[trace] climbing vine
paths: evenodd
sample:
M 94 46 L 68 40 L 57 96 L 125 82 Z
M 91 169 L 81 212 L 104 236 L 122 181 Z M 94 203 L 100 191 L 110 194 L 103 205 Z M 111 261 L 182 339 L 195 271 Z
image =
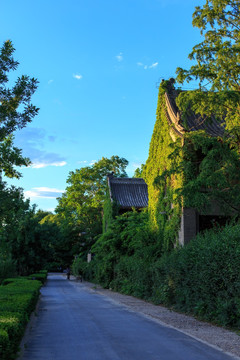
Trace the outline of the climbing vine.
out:
M 194 131 L 188 132 L 185 125 L 186 132 L 181 137 L 174 133 L 172 124 L 168 122 L 165 97 L 165 92 L 174 91 L 173 81 L 163 81 L 160 87 L 158 100 L 156 121 L 150 145 L 149 156 L 143 174 L 148 187 L 149 197 L 149 216 L 151 229 L 161 235 L 163 251 L 167 251 L 177 244 L 178 232 L 180 228 L 180 221 L 183 206 L 194 208 L 202 214 L 208 214 L 214 208 L 228 216 L 237 216 L 240 212 L 240 173 L 239 140 L 235 133 L 227 133 L 222 137 L 212 137 L 204 131 Z
M 149 156 L 143 172 L 143 176 L 148 186 L 149 203 L 148 207 L 150 223 L 150 228 L 162 238 L 162 248 L 164 252 L 172 249 L 176 243 L 177 236 L 180 224 L 180 217 L 182 205 L 180 197 L 177 194 L 178 190 L 182 185 L 182 175 L 171 173 L 173 159 L 169 159 L 174 149 L 175 145 L 179 143 L 181 139 L 176 138 L 170 128 L 166 118 L 166 107 L 164 95 L 168 87 L 172 86 L 170 81 L 163 81 L 159 89 L 158 102 L 156 116 L 156 121 L 150 145 Z M 179 164 L 181 155 L 179 152 L 174 161 L 175 167 Z M 171 176 L 164 176 L 167 170 Z
M 108 229 L 110 225 L 115 218 L 118 214 L 119 207 L 118 206 L 116 202 L 111 200 L 110 196 L 109 187 L 108 187 L 106 192 L 103 210 L 103 233 L 105 233 Z

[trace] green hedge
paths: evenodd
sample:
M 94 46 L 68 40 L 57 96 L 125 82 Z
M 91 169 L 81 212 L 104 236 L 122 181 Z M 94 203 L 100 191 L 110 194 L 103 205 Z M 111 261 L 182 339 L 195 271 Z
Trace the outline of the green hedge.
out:
M 19 344 L 24 333 L 26 325 L 32 312 L 35 308 L 38 300 L 40 287 L 42 285 L 40 281 L 34 280 L 30 280 L 26 278 L 17 278 L 13 279 L 5 279 L 4 285 L 0 286 L 0 301 L 1 305 L 0 310 L 0 356 L 1 360 L 9 360 L 14 359 L 18 350 Z
M 36 273 L 35 273 L 28 276 L 27 278 L 31 280 L 38 280 L 43 284 L 44 284 L 47 278 L 47 271 L 42 272 Z
M 6 285 L 17 281 L 21 281 L 22 279 L 33 280 L 37 280 L 41 282 L 43 285 L 46 281 L 47 277 L 47 270 L 41 270 L 43 271 L 39 271 L 39 273 L 35 273 L 27 276 L 25 277 L 12 278 L 8 278 L 4 280 L 3 279 L 2 285 Z
M 196 315 L 205 320 L 209 320 L 221 325 L 236 327 L 240 327 L 240 225 L 228 226 L 222 229 L 209 231 L 199 236 L 185 247 L 175 251 L 168 255 L 163 256 L 160 260 L 156 262 L 153 271 L 153 300 L 157 303 L 173 306 L 175 309 Z

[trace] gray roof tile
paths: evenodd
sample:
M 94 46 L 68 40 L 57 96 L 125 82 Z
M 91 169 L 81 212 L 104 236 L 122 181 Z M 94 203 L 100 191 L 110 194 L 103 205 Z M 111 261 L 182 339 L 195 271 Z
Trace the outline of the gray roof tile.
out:
M 199 115 L 197 115 L 190 110 L 185 122 L 186 126 L 185 127 L 181 118 L 180 113 L 177 107 L 175 100 L 176 100 L 177 92 L 167 93 L 166 91 L 165 95 L 166 107 L 166 111 L 167 119 L 169 124 L 177 135 L 181 136 L 185 133 L 190 131 L 205 130 L 210 136 L 217 137 L 222 137 L 224 134 L 224 123 L 219 122 L 216 118 L 212 117 L 212 120 L 205 121 L 204 118 Z
M 147 185 L 142 178 L 118 178 L 111 176 L 108 177 L 108 182 L 110 190 L 110 195 L 112 200 L 116 201 L 120 208 L 130 209 L 133 207 L 138 208 L 136 209 L 147 207 L 148 205 L 148 192 Z

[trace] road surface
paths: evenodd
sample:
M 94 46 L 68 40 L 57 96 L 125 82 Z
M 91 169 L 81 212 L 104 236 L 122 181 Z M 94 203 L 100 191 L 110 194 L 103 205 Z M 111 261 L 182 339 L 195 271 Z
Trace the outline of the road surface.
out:
M 60 275 L 49 275 L 46 286 L 41 289 L 42 294 L 39 305 L 38 314 L 25 341 L 24 351 L 20 360 L 154 360 L 229 360 L 234 358 L 192 338 L 176 330 L 157 323 L 137 313 L 132 312 L 108 298 L 99 294 L 94 293 L 84 286 L 76 286 Z

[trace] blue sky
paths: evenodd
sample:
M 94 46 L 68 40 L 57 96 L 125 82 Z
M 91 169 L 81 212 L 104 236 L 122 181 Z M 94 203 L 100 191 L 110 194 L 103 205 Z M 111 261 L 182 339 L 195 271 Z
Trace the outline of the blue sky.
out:
M 203 0 L 44 0 L 2 0 L 0 16 L 0 44 L 9 39 L 13 42 L 15 49 L 15 58 L 20 64 L 17 70 L 9 77 L 12 81 L 19 75 L 26 74 L 39 80 L 39 88 L 31 101 L 40 108 L 39 115 L 24 129 L 15 133 L 15 144 L 23 150 L 23 154 L 32 160 L 32 166 L 21 170 L 23 175 L 21 179 L 7 182 L 23 188 L 27 197 L 40 208 L 46 210 L 53 210 L 57 204 L 56 198 L 64 191 L 69 172 L 91 164 L 102 157 L 110 157 L 114 154 L 129 160 L 128 175 L 132 176 L 135 168 L 146 161 L 155 119 L 158 92 L 157 85 L 162 78 L 168 79 L 175 76 L 175 71 L 178 66 L 189 67 L 188 55 L 195 44 L 201 41 L 199 31 L 191 26 L 192 16 L 195 6 L 204 4 Z

